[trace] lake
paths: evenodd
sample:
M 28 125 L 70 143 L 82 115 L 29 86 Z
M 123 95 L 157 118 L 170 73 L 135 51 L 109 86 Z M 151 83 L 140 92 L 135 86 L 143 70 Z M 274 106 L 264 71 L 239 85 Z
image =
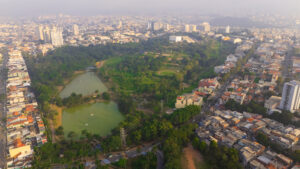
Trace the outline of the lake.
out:
M 70 131 L 74 131 L 79 137 L 82 130 L 86 130 L 93 134 L 98 134 L 101 136 L 105 136 L 109 134 L 113 128 L 117 127 L 120 122 L 124 119 L 124 116 L 119 112 L 117 104 L 112 101 L 105 103 L 100 103 L 86 104 L 77 106 L 63 110 L 62 117 L 62 125 L 64 129 L 65 135 L 66 137 Z M 96 75 L 94 72 L 87 72 L 78 76 L 69 83 L 63 90 L 60 94 L 60 97 L 64 98 L 70 96 L 73 92 L 77 94 L 82 94 L 83 96 L 93 94 L 97 89 L 101 93 L 107 91 L 107 87 L 103 83 Z
M 85 105 L 82 105 L 63 110 L 62 122 L 65 134 L 67 136 L 69 132 L 73 131 L 79 136 L 82 130 L 86 129 L 89 132 L 93 134 L 98 134 L 101 136 L 105 136 L 109 134 L 113 128 L 117 127 L 118 124 L 124 119 L 123 115 L 119 112 L 117 104 L 113 102 L 107 103 L 97 103 Z
M 108 90 L 106 86 L 103 83 L 97 76 L 94 72 L 87 72 L 78 76 L 74 79 L 67 85 L 65 87 L 60 93 L 60 97 L 63 98 L 65 98 L 71 95 L 73 92 L 77 94 L 81 94 L 84 96 L 92 94 L 97 90 L 100 92 L 98 93 L 102 93 Z

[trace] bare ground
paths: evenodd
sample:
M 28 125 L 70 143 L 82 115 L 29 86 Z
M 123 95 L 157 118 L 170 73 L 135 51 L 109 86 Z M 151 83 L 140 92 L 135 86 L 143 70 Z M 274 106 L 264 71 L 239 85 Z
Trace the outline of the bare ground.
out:
M 53 104 L 52 105 L 51 103 L 50 108 L 58 113 L 59 114 L 55 115 L 54 120 L 54 127 L 57 128 L 61 126 L 62 124 L 62 114 L 63 108 L 61 107 L 59 107 Z
M 198 169 L 197 167 L 198 165 L 196 164 L 201 164 L 199 163 L 203 162 L 203 158 L 201 154 L 196 150 L 193 148 L 191 144 L 189 144 L 188 147 L 184 148 L 183 151 L 183 155 L 181 159 L 181 164 L 183 169 Z

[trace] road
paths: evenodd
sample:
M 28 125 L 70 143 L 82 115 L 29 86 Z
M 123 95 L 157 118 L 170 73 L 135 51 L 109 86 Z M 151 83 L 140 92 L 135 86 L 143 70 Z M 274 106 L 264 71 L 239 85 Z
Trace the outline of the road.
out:
M 158 150 L 156 151 L 157 161 L 157 168 L 155 169 L 163 169 L 164 167 L 164 156 L 162 151 Z
M 6 97 L 2 99 L 4 100 L 0 100 L 0 168 L 6 168 L 6 128 L 6 123 L 4 119 L 6 119 Z M 5 71 L 6 71 L 6 65 L 8 58 L 8 56 L 7 55 L 3 55 L 3 61 L 1 65 L 0 66 L 0 95 L 6 94 L 6 79 L 7 79 Z
M 140 149 L 137 147 L 130 148 L 129 150 L 124 151 L 112 152 L 107 155 L 103 155 L 107 157 L 105 159 L 104 157 L 97 159 L 100 160 L 102 165 L 110 164 L 118 161 L 123 158 L 127 159 L 134 158 L 141 155 L 144 155 L 153 150 L 153 148 L 161 144 L 159 143 L 153 143 L 151 144 L 145 145 L 141 148 Z M 85 163 L 85 168 L 90 169 L 96 169 L 96 165 L 94 160 L 90 160 Z M 71 166 L 65 165 L 58 164 L 60 165 L 55 164 L 57 165 L 52 165 L 51 168 L 56 169 L 64 169 L 69 167 Z M 161 162 L 163 166 L 163 155 L 161 151 L 160 161 L 161 160 L 160 164 Z M 109 163 L 105 163 L 108 162 L 109 160 Z M 160 168 L 158 169 L 163 169 L 161 168 Z
M 282 64 L 282 75 L 286 80 L 290 80 L 293 79 L 292 68 L 293 68 L 292 53 L 293 55 L 292 49 L 289 49 L 287 55 L 286 54 L 285 59 Z
M 191 122 L 200 122 L 203 117 L 204 114 L 208 112 L 209 112 L 210 107 L 215 106 L 216 106 L 217 103 L 219 98 L 221 97 L 226 90 L 227 86 L 231 83 L 231 81 L 237 77 L 238 76 L 234 74 L 232 75 L 231 75 L 225 83 L 217 90 L 215 95 L 209 99 L 209 101 L 202 106 L 201 113 L 198 115 L 194 116 Z

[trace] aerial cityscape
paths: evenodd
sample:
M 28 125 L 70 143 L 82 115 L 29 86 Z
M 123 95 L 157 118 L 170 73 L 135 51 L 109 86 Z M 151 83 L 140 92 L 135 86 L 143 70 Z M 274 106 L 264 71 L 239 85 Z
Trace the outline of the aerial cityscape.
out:
M 15 0 L 0 0 L 0 169 L 122 169 L 300 169 L 300 1 L 262 0 L 258 1 L 250 0 L 216 0 L 206 1 L 180 0 L 168 1 L 130 0 L 118 1 L 74 0 L 51 1 L 25 0 L 21 3 Z

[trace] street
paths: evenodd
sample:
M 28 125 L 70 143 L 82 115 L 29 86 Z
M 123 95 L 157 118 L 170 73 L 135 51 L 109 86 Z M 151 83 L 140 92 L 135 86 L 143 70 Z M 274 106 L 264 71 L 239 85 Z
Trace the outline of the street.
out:
M 282 76 L 286 79 L 288 80 L 293 79 L 292 70 L 293 65 L 292 56 L 292 49 L 289 49 L 289 51 L 286 56 L 285 59 L 282 64 Z
M 6 115 L 5 107 L 6 105 L 6 97 L 1 100 L 0 101 L 0 168 L 6 168 L 6 121 L 5 123 Z M 3 62 L 0 66 L 0 95 L 5 95 L 6 93 L 6 75 L 5 71 L 7 60 L 8 59 L 6 54 L 4 55 L 3 56 Z

